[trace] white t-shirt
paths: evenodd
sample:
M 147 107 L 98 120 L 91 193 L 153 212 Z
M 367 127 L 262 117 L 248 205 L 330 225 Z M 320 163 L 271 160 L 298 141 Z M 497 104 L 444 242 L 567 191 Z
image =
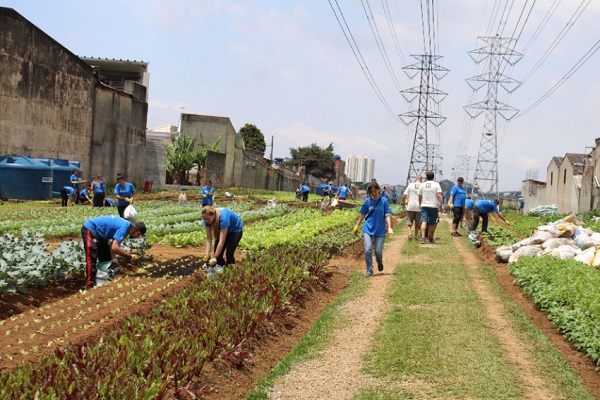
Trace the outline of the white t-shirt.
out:
M 419 200 L 419 193 L 420 187 L 424 184 L 421 182 L 413 182 L 408 185 L 405 190 L 404 195 L 407 195 L 408 204 L 407 205 L 407 211 L 420 211 Z
M 437 194 L 442 192 L 441 187 L 438 182 L 432 181 L 425 181 L 421 186 L 419 191 L 419 195 L 422 196 L 421 207 L 438 208 L 438 201 Z

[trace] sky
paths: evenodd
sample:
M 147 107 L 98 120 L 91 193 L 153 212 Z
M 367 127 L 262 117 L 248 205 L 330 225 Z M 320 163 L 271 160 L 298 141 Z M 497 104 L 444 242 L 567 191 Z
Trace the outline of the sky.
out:
M 404 124 L 397 116 L 416 109 L 417 103 L 408 104 L 400 91 L 419 85 L 419 75 L 411 80 L 402 68 L 417 61 L 410 56 L 429 52 L 441 56 L 437 63 L 450 71 L 437 83 L 438 89 L 448 94 L 440 104 L 440 114 L 447 118 L 438 128 L 428 125 L 428 140 L 439 145 L 441 179 L 451 179 L 458 155 L 466 154 L 470 161 L 469 171 L 462 171 L 468 182 L 474 173 L 483 132 L 484 114 L 470 119 L 463 106 L 484 101 L 487 86 L 474 93 L 465 80 L 483 72 L 483 62 L 476 65 L 468 52 L 484 46 L 478 37 L 497 35 L 516 38 L 514 50 L 523 54 L 521 60 L 503 71 L 516 81 L 524 81 L 509 97 L 501 87 L 498 99 L 523 112 L 507 122 L 498 117 L 498 187 L 500 191 L 520 190 L 521 181 L 530 176 L 546 181 L 546 169 L 552 157 L 572 153 L 589 153 L 600 133 L 600 74 L 597 75 L 600 53 L 592 54 L 599 39 L 600 2 L 572 0 L 459 0 L 434 2 L 431 10 L 417 0 L 318 0 L 171 0 L 108 0 L 101 2 L 29 0 L 0 0 L 0 6 L 13 8 L 77 56 L 144 61 L 150 65 L 148 128 L 178 124 L 180 112 L 229 117 L 236 131 L 249 122 L 262 130 L 268 146 L 266 156 L 289 158 L 289 149 L 316 144 L 324 148 L 333 142 L 334 152 L 344 159 L 351 154 L 375 158 L 375 178 L 381 183 L 406 184 L 416 126 Z M 529 108 L 561 82 L 561 86 L 535 107 Z

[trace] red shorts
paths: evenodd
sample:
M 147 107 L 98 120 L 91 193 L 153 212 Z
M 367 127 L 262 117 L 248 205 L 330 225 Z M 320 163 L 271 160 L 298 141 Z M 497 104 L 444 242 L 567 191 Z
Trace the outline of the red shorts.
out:
M 346 197 L 339 197 L 338 200 L 346 200 Z

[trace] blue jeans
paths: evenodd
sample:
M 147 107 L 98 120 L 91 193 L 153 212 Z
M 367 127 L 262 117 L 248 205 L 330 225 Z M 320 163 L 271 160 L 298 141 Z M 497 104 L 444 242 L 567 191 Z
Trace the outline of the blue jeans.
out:
M 367 233 L 363 232 L 364 250 L 365 257 L 366 263 L 366 269 L 368 274 L 373 274 L 373 262 L 372 258 L 373 246 L 373 241 L 375 248 L 375 255 L 378 266 L 383 266 L 383 247 L 385 239 L 385 236 L 372 236 Z

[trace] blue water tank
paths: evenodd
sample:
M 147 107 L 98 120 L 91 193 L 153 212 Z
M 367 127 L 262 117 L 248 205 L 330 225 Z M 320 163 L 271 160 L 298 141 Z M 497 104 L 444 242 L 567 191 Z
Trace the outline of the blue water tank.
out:
M 25 156 L 11 155 L 0 157 L 0 198 L 5 198 L 31 200 L 37 200 L 52 199 L 53 171 L 48 161 L 44 161 Z
M 71 186 L 70 177 L 76 168 L 79 172 L 79 176 L 81 179 L 83 171 L 80 167 L 80 161 L 72 161 L 64 159 L 48 158 L 49 159 L 41 158 L 40 161 L 44 162 L 48 162 L 53 171 L 53 176 L 52 193 L 54 197 L 60 197 L 60 189 L 65 186 Z

